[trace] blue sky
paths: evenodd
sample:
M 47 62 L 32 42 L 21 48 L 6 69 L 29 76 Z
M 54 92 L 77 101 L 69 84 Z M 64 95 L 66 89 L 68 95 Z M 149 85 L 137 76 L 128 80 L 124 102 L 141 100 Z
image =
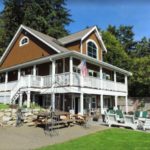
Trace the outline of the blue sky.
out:
M 67 6 L 66 6 L 70 11 L 71 17 L 74 21 L 69 26 L 65 27 L 72 33 L 82 29 L 88 26 L 96 25 L 100 27 L 101 29 L 105 29 L 107 28 L 109 24 L 117 26 L 122 25 L 131 25 L 135 27 L 133 29 L 135 33 L 135 39 L 138 40 L 144 36 L 149 37 L 150 39 L 150 1 L 148 0 L 67 0 Z M 1 1 L 3 0 L 0 0 L 0 9 L 1 11 L 3 7 Z

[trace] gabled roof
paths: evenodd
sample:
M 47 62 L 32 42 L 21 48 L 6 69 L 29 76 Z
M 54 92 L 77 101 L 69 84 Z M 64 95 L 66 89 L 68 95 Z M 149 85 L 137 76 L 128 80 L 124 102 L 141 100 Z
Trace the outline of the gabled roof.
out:
M 107 52 L 107 50 L 105 46 L 101 36 L 96 26 L 91 26 L 93 27 L 90 27 L 81 31 L 75 33 L 59 39 L 57 40 L 60 42 L 64 45 L 74 42 L 80 40 L 82 41 L 87 37 L 94 31 L 96 32 L 96 35 L 100 42 L 102 46 L 103 50 Z
M 76 41 L 81 40 L 83 36 L 84 36 L 90 31 L 94 28 L 92 25 L 92 27 L 85 29 L 81 31 L 75 33 L 59 39 L 57 40 L 61 42 L 61 43 L 65 45 L 66 44 Z
M 13 38 L 6 49 L 4 53 L 0 59 L 0 64 L 2 63 L 5 57 L 6 57 L 10 50 L 13 45 L 22 31 L 23 30 L 27 31 L 29 33 L 34 36 L 34 37 L 38 39 L 45 44 L 50 47 L 58 53 L 65 52 L 66 52 L 69 50 L 62 46 L 61 45 L 56 39 L 51 37 L 47 35 L 42 33 L 30 28 L 23 25 L 21 25 L 17 31 Z

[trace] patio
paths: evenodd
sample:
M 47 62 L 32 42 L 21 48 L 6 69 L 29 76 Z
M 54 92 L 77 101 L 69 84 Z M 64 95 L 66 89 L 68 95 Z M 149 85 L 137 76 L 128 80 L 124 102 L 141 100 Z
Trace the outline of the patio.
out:
M 107 129 L 109 128 L 104 126 L 93 124 L 94 125 L 87 129 L 77 125 L 73 127 L 58 129 L 59 131 L 59 135 L 50 137 L 50 136 L 44 134 L 44 130 L 42 128 L 30 127 L 25 126 L 19 127 L 3 127 L 5 128 L 0 127 L 0 149 L 5 150 L 5 149 L 10 150 L 8 149 L 15 150 L 24 150 L 33 149 L 41 147 L 58 143 L 60 143 L 77 138 L 82 136 L 87 135 L 91 133 L 95 133 L 95 132 Z

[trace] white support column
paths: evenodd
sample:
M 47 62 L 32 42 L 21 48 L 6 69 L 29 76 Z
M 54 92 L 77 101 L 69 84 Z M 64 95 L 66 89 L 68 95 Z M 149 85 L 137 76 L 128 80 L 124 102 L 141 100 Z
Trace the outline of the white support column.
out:
M 36 76 L 36 65 L 34 65 L 33 68 L 33 76 Z
M 115 95 L 115 107 L 117 110 L 118 102 L 118 96 Z
M 114 71 L 114 78 L 115 88 L 115 92 L 117 88 L 116 85 L 117 79 L 116 75 L 116 71 Z
M 18 81 L 20 79 L 21 75 L 21 69 L 18 69 Z
M 125 110 L 127 114 L 128 112 L 128 96 L 125 96 Z
M 30 108 L 31 100 L 31 91 L 27 91 L 27 108 Z
M 100 66 L 100 89 L 104 88 L 103 87 L 103 75 L 102 70 L 102 66 Z
M 56 70 L 55 65 L 55 61 L 52 61 L 52 87 L 54 83 L 55 85 L 55 68 Z M 53 89 L 52 88 L 52 90 L 53 90 Z
M 101 110 L 101 114 L 104 114 L 104 111 L 103 106 L 104 108 L 103 99 L 103 94 L 101 94 L 100 98 Z
M 70 66 L 69 64 L 70 77 L 70 87 L 73 83 L 73 58 L 71 56 L 69 62 Z
M 51 98 L 52 106 L 52 110 L 55 111 L 55 93 L 52 93 L 51 96 L 52 100 Z
M 126 91 L 128 94 L 128 79 L 127 75 L 125 75 L 125 79 Z
M 84 85 L 84 80 L 83 75 L 81 69 L 80 70 L 80 86 L 83 87 Z M 80 64 L 82 61 L 81 59 L 81 61 Z
M 84 107 L 83 109 L 84 103 L 84 98 L 83 100 L 84 94 L 82 92 L 80 95 L 80 114 L 83 115 L 84 113 Z
M 5 89 L 3 90 L 7 91 L 7 87 L 8 79 L 8 72 L 6 72 L 5 77 Z M 5 95 L 5 99 L 6 101 L 6 97 Z
M 24 93 L 20 92 L 19 97 L 19 106 L 22 107 L 23 94 Z

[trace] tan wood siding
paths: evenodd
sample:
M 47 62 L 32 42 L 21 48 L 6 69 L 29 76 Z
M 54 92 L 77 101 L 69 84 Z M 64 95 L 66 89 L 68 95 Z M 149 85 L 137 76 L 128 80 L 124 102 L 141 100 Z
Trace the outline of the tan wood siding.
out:
M 56 52 L 38 40 L 28 33 L 23 31 L 18 38 L 12 47 L 8 54 L 3 62 L 0 67 L 1 69 L 6 68 L 19 64 L 34 60 L 40 58 L 54 54 L 56 54 Z M 25 45 L 20 47 L 19 44 L 20 39 L 24 36 L 27 36 L 29 39 L 29 44 Z
M 74 50 L 80 52 L 80 41 L 75 41 L 77 42 L 72 42 L 72 43 L 65 45 L 67 46 L 64 46 L 70 50 Z
M 98 53 L 98 60 L 102 60 L 102 50 L 101 45 L 97 37 L 96 38 L 96 34 L 93 32 L 83 41 L 82 46 L 82 53 L 85 54 L 86 54 L 87 50 L 87 45 L 86 44 L 87 40 L 91 39 L 91 40 L 95 41 L 97 45 L 99 50 Z

